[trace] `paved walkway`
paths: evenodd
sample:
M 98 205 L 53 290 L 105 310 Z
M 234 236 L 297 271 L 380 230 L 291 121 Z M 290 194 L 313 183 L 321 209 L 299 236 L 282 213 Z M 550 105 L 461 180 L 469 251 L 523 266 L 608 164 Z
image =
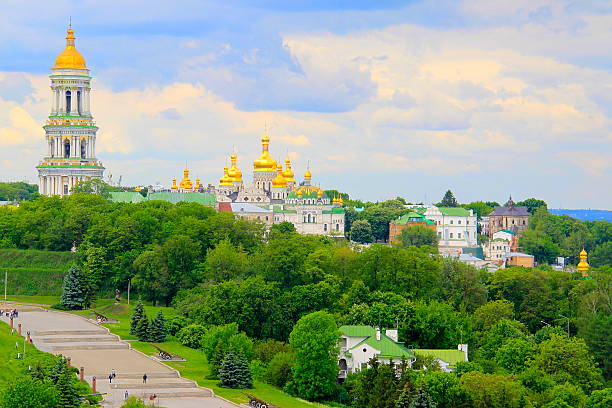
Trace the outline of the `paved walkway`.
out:
M 116 408 L 121 406 L 126 390 L 130 396 L 137 396 L 148 401 L 151 394 L 158 395 L 155 405 L 170 408 L 234 408 L 238 406 L 215 396 L 210 389 L 199 387 L 195 382 L 180 377 L 177 371 L 154 359 L 130 348 L 129 344 L 120 340 L 116 335 L 110 334 L 108 330 L 85 318 L 67 313 L 46 310 L 30 306 L 9 305 L 0 303 L 0 309 L 18 308 L 20 316 L 14 320 L 14 327 L 21 323 L 23 337 L 29 331 L 35 346 L 40 350 L 69 357 L 73 366 L 84 367 L 86 380 L 91 384 L 95 375 L 97 382 L 97 392 L 106 393 L 103 406 Z M 116 373 L 116 377 L 110 384 L 108 377 L 113 369 Z M 149 377 L 144 385 L 142 378 L 144 373 Z M 1 319 L 5 322 L 10 323 L 4 314 Z

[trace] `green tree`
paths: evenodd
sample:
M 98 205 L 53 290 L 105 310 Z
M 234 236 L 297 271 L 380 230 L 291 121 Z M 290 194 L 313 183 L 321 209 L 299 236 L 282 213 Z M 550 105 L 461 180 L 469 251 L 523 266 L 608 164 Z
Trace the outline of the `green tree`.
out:
M 563 383 L 568 382 L 579 386 L 587 393 L 602 386 L 602 380 L 601 373 L 589 352 L 584 340 L 579 338 L 574 337 L 569 339 L 563 336 L 552 334 L 551 339 L 541 343 L 538 347 L 538 353 L 534 356 L 533 366 L 538 369 L 552 376 L 555 381 L 559 383 Z
M 160 310 L 157 315 L 152 321 L 150 325 L 149 331 L 150 331 L 149 341 L 154 342 L 160 343 L 166 341 L 167 332 L 165 319 L 162 311 Z
M 177 334 L 177 336 L 181 344 L 191 348 L 198 349 L 201 347 L 202 340 L 206 334 L 206 330 L 204 326 L 197 324 L 191 324 L 182 328 Z
M 589 257 L 589 261 L 593 267 L 599 267 L 607 265 L 608 266 L 612 266 L 612 241 L 608 241 L 599 245 L 591 252 Z
M 254 347 L 253 354 L 253 358 L 261 361 L 267 364 L 273 359 L 275 355 L 281 352 L 290 352 L 290 349 L 286 343 L 284 342 L 271 339 L 268 339 L 263 341 L 257 342 Z
M 137 335 L 137 328 L 138 324 L 141 320 L 144 315 L 145 312 L 144 305 L 141 301 L 139 301 L 134 308 L 133 311 L 131 318 L 130 330 L 130 334 L 133 335 Z
M 507 370 L 511 373 L 517 374 L 523 371 L 527 366 L 535 353 L 536 347 L 533 343 L 527 340 L 519 338 L 511 338 L 504 343 L 497 351 L 495 355 L 495 360 L 499 366 Z
M 63 287 L 60 304 L 63 308 L 70 310 L 82 309 L 84 307 L 86 295 L 83 286 L 83 279 L 79 268 L 75 265 L 72 265 L 64 279 Z
M 148 407 L 142 399 L 132 396 L 127 399 L 121 407 L 122 408 L 148 408 Z
M 71 193 L 76 193 L 95 194 L 100 195 L 107 199 L 110 198 L 110 192 L 122 191 L 120 188 L 112 186 L 99 179 L 95 178 L 88 181 L 81 181 L 71 189 Z
M 305 315 L 297 322 L 290 335 L 290 344 L 296 355 L 296 361 L 293 371 L 293 378 L 292 387 L 297 396 L 309 400 L 320 400 L 331 396 L 334 390 L 338 371 L 337 361 L 339 332 L 333 316 L 326 312 L 320 311 Z
M 425 390 L 421 389 L 415 396 L 409 406 L 409 408 L 436 408 L 437 406 L 436 404 Z
M 406 389 L 402 390 L 395 404 L 395 408 L 409 408 L 412 398 L 412 393 L 410 389 Z
M 507 320 L 505 319 L 492 326 L 484 335 L 481 340 L 482 344 L 479 350 L 479 355 L 487 359 L 493 359 L 499 349 L 510 339 L 525 339 L 527 331 L 523 323 L 513 320 Z
M 285 221 L 282 222 L 277 224 L 272 225 L 272 227 L 270 227 L 270 233 L 272 234 L 276 233 L 285 234 L 297 232 L 296 231 L 295 227 L 291 222 Z
M 142 252 L 135 260 L 133 264 L 136 275 L 132 281 L 133 285 L 144 298 L 156 302 L 160 301 L 168 304 L 172 298 L 174 291 L 174 286 L 167 266 L 159 248 L 152 250 Z
M 75 388 L 73 381 L 74 375 L 70 371 L 66 370 L 60 375 L 57 381 L 55 386 L 58 392 L 59 396 L 57 406 L 57 408 L 77 408 L 81 406 L 80 401 L 79 394 Z
M 526 252 L 534 256 L 536 261 L 542 263 L 552 263 L 559 254 L 560 252 L 558 245 L 553 242 L 550 236 L 543 232 L 532 230 L 528 230 L 523 232 L 522 236 L 519 239 L 519 246 Z
M 367 220 L 356 220 L 352 225 L 350 232 L 350 236 L 351 240 L 360 243 L 369 243 L 373 242 L 374 238 L 372 232 L 372 228 L 370 224 Z
M 571 384 L 568 383 L 556 385 L 546 393 L 551 402 L 545 406 L 547 407 L 551 404 L 565 403 L 569 407 L 584 407 L 586 400 L 586 396 L 582 390 L 583 389 Z M 559 405 L 550 405 L 554 407 Z
M 450 373 L 439 371 L 426 371 L 420 379 L 420 383 L 437 406 L 449 408 L 463 408 L 469 405 L 469 396 L 466 390 L 459 385 L 458 377 L 454 373 Z
M 482 331 L 486 331 L 491 327 L 504 319 L 511 320 L 514 315 L 514 310 L 513 312 L 514 305 L 510 302 L 506 300 L 498 300 L 496 301 L 492 301 L 485 304 L 476 309 L 473 316 L 473 320 L 475 324 L 476 329 Z
M 54 386 L 50 383 L 24 377 L 11 382 L 0 394 L 0 407 L 5 408 L 54 408 L 58 407 L 59 396 L 57 391 Z
M 422 225 L 415 225 L 402 229 L 399 236 L 399 240 L 402 246 L 407 247 L 411 246 L 415 246 L 419 247 L 424 245 L 428 245 L 432 247 L 437 247 L 438 243 L 438 239 L 436 231 L 432 229 Z
M 587 400 L 585 408 L 607 408 L 612 406 L 612 388 L 609 387 L 604 389 L 600 390 L 593 391 Z
M 524 397 L 526 392 L 523 386 L 509 377 L 496 374 L 485 374 L 474 371 L 461 375 L 459 382 L 470 394 L 473 408 L 519 408 L 524 406 Z
M 525 206 L 529 212 L 529 213 L 533 215 L 539 208 L 542 208 L 547 209 L 547 204 L 545 201 L 538 199 L 534 198 L 530 198 L 523 201 L 519 202 L 514 205 L 519 206 Z
M 247 337 L 245 333 L 239 331 L 237 323 L 232 323 L 221 326 L 214 326 L 208 329 L 201 342 L 201 346 L 211 367 L 211 372 L 215 375 L 217 375 L 222 361 L 230 350 L 237 354 L 241 354 L 247 359 L 247 363 L 251 360 L 253 352 L 253 341 Z
M 291 352 L 279 352 L 271 359 L 268 365 L 266 373 L 266 378 L 267 382 L 280 388 L 283 388 L 286 384 L 292 380 L 292 371 L 295 364 L 295 355 Z
M 375 357 L 369 361 L 367 369 L 363 370 L 357 378 L 357 382 L 352 392 L 355 406 L 378 408 L 393 407 L 397 400 L 398 378 L 396 374 L 395 367 L 389 364 L 380 363 Z
M 456 207 L 459 205 L 452 191 L 448 189 L 439 205 L 442 207 Z
M 240 389 L 252 387 L 252 377 L 247 359 L 241 354 L 236 355 L 233 351 L 229 350 L 225 355 L 220 365 L 218 374 L 220 381 L 220 386 L 227 388 L 236 388 Z
M 141 318 L 138 322 L 136 326 L 136 335 L 140 341 L 149 341 L 149 333 L 150 335 L 149 328 L 150 322 L 145 312 L 142 316 Z
M 246 252 L 238 248 L 234 247 L 230 241 L 226 239 L 218 243 L 215 248 L 208 251 L 206 257 L 206 279 L 209 281 L 220 282 L 243 277 L 245 275 L 249 265 Z

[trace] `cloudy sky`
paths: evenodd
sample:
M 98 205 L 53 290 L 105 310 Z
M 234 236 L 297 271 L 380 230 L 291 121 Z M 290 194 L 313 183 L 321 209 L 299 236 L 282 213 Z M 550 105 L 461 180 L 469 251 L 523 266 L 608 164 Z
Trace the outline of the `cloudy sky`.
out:
M 290 155 L 299 176 L 310 161 L 315 184 L 348 192 L 357 199 L 380 200 L 401 195 L 412 201 L 438 201 L 449 187 L 460 201 L 522 199 L 533 196 L 545 199 L 553 208 L 612 208 L 612 0 L 510 0 L 284 0 L 72 1 L 37 1 L 2 0 L 0 30 L 0 180 L 37 180 L 35 166 L 44 154 L 44 123 L 49 112 L 49 73 L 55 57 L 64 47 L 66 26 L 71 15 L 79 48 L 94 78 L 92 110 L 98 126 L 98 156 L 115 179 L 121 174 L 126 185 L 169 183 L 172 176 L 179 177 L 185 164 L 205 183 L 217 182 L 233 148 L 239 153 L 239 165 L 250 180 L 253 159 L 260 153 L 260 137 L 266 123 L 271 127 L 271 152 L 278 160 Z

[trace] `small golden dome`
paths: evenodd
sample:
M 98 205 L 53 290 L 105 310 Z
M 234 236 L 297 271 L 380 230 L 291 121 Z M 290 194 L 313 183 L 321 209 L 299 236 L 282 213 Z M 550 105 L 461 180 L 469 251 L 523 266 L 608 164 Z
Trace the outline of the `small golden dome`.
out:
M 306 172 L 304 174 L 304 179 L 307 180 L 311 180 L 312 176 L 309 168 L 307 168 Z
M 584 248 L 583 248 L 581 252 L 580 253 L 580 257 L 586 257 L 587 255 L 587 253 Z
M 295 182 L 295 176 L 293 171 L 292 170 L 291 166 L 291 162 L 289 158 L 286 158 L 285 163 L 285 171 L 283 172 L 283 176 L 287 181 L 288 182 Z
M 224 166 L 224 174 L 222 178 L 220 179 L 219 184 L 221 186 L 231 186 L 233 185 L 232 181 L 233 181 L 231 177 L 229 175 L 228 167 L 226 166 Z
M 583 277 L 587 277 L 588 275 L 589 265 L 587 261 L 587 252 L 583 249 L 580 253 L 580 261 L 577 266 L 577 270 L 581 273 Z
M 86 69 L 86 65 L 85 60 L 83 57 L 75 47 L 75 39 L 74 32 L 70 27 L 67 31 L 66 44 L 66 48 L 56 57 L 54 68 L 65 68 L 82 69 Z
M 189 171 L 186 167 L 184 170 L 184 176 L 179 186 L 180 188 L 185 190 L 190 191 L 194 188 L 192 182 L 188 176 L 189 175 Z
M 320 189 L 317 193 L 317 197 L 320 198 L 323 196 L 323 191 L 321 190 Z
M 174 177 L 173 176 L 172 181 L 171 191 L 177 191 L 178 189 L 176 182 L 176 177 Z
M 196 178 L 196 183 L 194 188 L 197 190 L 199 190 L 201 187 L 201 180 L 200 178 Z
M 269 146 L 270 140 L 266 132 L 262 138 L 262 153 L 259 158 L 254 161 L 254 171 L 259 172 L 275 172 L 277 168 L 277 163 L 273 157 L 269 153 Z
M 242 173 L 239 169 L 236 164 L 237 160 L 237 156 L 234 152 L 230 157 L 231 159 L 231 166 L 229 169 L 228 173 L 229 177 L 231 177 L 233 181 L 240 182 L 242 181 Z
M 279 165 L 277 165 L 277 170 L 278 172 L 276 176 L 272 181 L 272 187 L 277 188 L 286 188 L 287 186 L 287 182 L 283 175 L 282 167 L 279 163 Z

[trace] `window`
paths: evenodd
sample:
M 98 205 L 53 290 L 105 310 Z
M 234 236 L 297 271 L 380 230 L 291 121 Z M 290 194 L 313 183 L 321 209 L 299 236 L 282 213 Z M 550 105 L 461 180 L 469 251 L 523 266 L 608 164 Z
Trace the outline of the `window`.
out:
M 522 220 L 522 225 L 525 225 L 526 224 L 525 220 Z
M 66 184 L 62 187 L 64 187 L 64 193 L 62 194 L 67 195 L 69 191 L 68 189 L 68 185 Z
M 64 144 L 64 157 L 66 158 L 70 157 L 71 150 L 70 145 L 70 143 L 67 139 Z
M 450 237 L 452 240 L 453 236 L 453 233 L 450 233 Z
M 324 224 L 324 232 L 327 232 L 327 224 Z
M 339 224 L 336 224 L 336 231 L 339 231 Z
M 466 223 L 466 225 L 469 225 L 469 220 L 467 220 Z
M 457 233 L 457 238 L 459 238 L 460 240 L 461 236 L 461 233 L 459 233 L 461 232 Z
M 71 93 L 72 92 L 68 91 L 66 93 L 66 114 L 69 115 L 71 111 Z
M 467 230 L 465 233 L 466 237 L 469 237 L 469 233 Z
M 449 224 L 450 222 L 451 226 L 453 224 L 453 220 L 450 220 Z
M 458 224 L 461 224 L 461 220 L 458 220 Z
M 86 142 L 85 140 L 81 140 L 81 158 L 83 158 L 83 160 L 86 156 Z

